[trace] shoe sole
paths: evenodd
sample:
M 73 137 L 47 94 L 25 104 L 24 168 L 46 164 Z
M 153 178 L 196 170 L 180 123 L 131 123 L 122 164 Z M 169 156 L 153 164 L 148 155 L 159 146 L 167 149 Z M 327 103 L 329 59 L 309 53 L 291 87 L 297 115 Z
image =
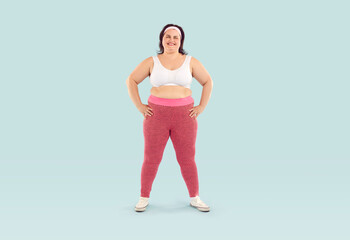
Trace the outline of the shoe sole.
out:
M 190 203 L 190 207 L 191 206 L 199 210 L 200 211 L 205 212 L 209 212 L 210 210 L 210 208 L 206 208 L 198 207 L 195 206 Z
M 134 211 L 141 212 L 145 211 L 147 206 L 149 205 L 147 204 L 146 206 L 142 208 L 136 208 L 138 207 L 133 208 L 136 210 Z

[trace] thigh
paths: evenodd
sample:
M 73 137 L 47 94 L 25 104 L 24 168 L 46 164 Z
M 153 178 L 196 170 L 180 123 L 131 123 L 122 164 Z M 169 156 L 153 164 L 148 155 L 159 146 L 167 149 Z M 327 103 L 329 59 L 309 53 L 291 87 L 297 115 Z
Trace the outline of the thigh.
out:
M 143 121 L 143 130 L 145 145 L 145 153 L 158 156 L 163 153 L 164 149 L 169 138 L 170 131 L 169 126 L 169 121 L 165 112 L 163 108 L 159 108 L 158 105 L 149 104 L 154 114 L 150 116 L 146 116 Z
M 173 115 L 173 120 L 170 131 L 170 137 L 172 141 L 176 151 L 180 152 L 187 151 L 194 152 L 197 134 L 198 124 L 196 117 L 190 117 L 190 110 L 193 106 L 193 104 L 183 106 L 177 108 Z

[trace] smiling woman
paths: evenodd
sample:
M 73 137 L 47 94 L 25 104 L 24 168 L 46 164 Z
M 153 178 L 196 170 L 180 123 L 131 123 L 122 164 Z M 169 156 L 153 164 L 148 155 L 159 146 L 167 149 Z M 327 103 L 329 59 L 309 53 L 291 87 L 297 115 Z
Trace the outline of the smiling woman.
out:
M 200 200 L 199 195 L 198 175 L 195 159 L 195 145 L 198 125 L 197 118 L 200 113 L 202 113 L 209 100 L 213 86 L 213 82 L 209 74 L 201 63 L 196 59 L 186 53 L 183 49 L 185 35 L 183 30 L 180 26 L 172 24 L 167 24 L 161 31 L 159 37 L 159 44 L 160 50 L 157 55 L 149 57 L 140 63 L 129 76 L 127 80 L 127 84 L 130 97 L 138 109 L 144 116 L 143 124 L 144 142 L 144 159 L 141 171 L 141 195 L 139 201 L 135 207 L 135 211 L 144 211 L 148 205 L 148 201 L 152 187 L 153 182 L 156 176 L 163 155 L 164 149 L 169 138 L 172 140 L 178 162 L 191 199 L 190 205 L 201 211 L 209 211 L 210 207 Z M 148 99 L 148 105 L 141 103 L 137 85 L 144 80 L 148 75 L 152 84 L 151 93 Z M 203 87 L 202 95 L 199 106 L 194 106 L 194 100 L 192 97 L 191 85 L 193 76 Z
M 160 41 L 159 45 L 161 50 L 157 56 L 152 57 L 152 64 L 150 67 L 150 80 L 152 85 L 151 92 L 152 95 L 163 98 L 184 98 L 192 95 L 192 91 L 190 90 L 190 86 L 184 86 L 176 80 L 183 80 L 187 72 L 187 78 L 190 83 L 192 80 L 192 74 L 191 57 L 188 58 L 187 53 L 183 49 L 184 37 L 184 33 L 181 33 L 180 28 L 176 28 L 172 26 L 165 26 L 159 37 Z

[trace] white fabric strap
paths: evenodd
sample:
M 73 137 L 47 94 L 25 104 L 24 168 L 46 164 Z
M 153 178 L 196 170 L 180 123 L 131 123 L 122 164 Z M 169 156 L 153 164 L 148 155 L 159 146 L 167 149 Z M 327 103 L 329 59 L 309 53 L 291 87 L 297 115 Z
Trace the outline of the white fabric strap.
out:
M 179 30 L 180 29 L 174 26 L 169 26 L 171 27 L 166 28 L 164 32 L 164 34 L 167 30 L 172 29 L 174 29 L 178 31 L 181 37 L 181 31 Z

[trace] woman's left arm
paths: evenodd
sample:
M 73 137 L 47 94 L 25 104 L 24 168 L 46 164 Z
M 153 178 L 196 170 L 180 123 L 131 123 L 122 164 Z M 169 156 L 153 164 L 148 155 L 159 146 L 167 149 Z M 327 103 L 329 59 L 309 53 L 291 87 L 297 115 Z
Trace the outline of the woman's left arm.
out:
M 193 61 L 192 74 L 193 76 L 203 87 L 200 103 L 199 105 L 193 108 L 193 114 L 196 113 L 195 116 L 198 116 L 204 109 L 208 103 L 210 98 L 213 86 L 213 82 L 210 75 L 200 61 L 193 57 L 192 56 Z

